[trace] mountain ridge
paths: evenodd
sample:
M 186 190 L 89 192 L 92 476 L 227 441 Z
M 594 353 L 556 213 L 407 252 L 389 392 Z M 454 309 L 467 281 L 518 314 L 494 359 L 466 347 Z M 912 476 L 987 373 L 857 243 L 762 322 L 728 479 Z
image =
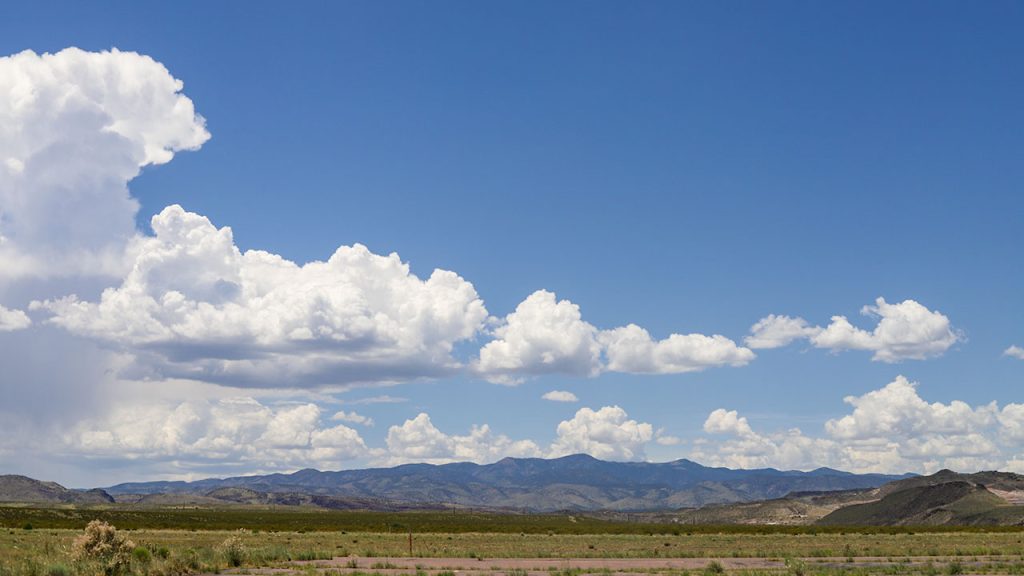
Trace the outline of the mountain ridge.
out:
M 806 472 L 768 468 L 744 470 L 706 466 L 684 459 L 661 463 L 639 462 L 610 462 L 579 454 L 553 459 L 529 458 L 506 458 L 490 464 L 463 462 L 440 464 L 411 463 L 388 468 L 326 471 L 307 468 L 295 472 L 182 481 L 130 482 L 104 488 L 116 498 L 129 495 L 176 494 L 202 495 L 221 488 L 243 488 L 266 493 L 290 492 L 362 500 L 378 499 L 394 502 L 537 511 L 575 510 L 584 511 L 607 510 L 632 511 L 665 510 L 778 498 L 795 491 L 827 491 L 877 487 L 907 475 L 857 474 L 824 468 Z

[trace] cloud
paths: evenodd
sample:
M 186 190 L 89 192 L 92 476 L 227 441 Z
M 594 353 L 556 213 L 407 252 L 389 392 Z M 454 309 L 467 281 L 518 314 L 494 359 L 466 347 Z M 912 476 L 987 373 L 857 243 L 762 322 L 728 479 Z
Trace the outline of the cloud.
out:
M 814 337 L 823 330 L 818 327 L 811 327 L 803 318 L 780 315 L 770 315 L 756 322 L 750 329 L 751 334 L 743 340 L 747 346 L 754 349 L 771 349 L 786 346 L 795 340 Z
M 349 412 L 339 411 L 332 416 L 332 420 L 358 424 L 370 427 L 374 426 L 374 420 L 371 418 L 360 414 L 354 411 Z
M 982 429 L 992 424 L 996 413 L 995 402 L 975 409 L 961 401 L 954 400 L 950 404 L 934 403 L 930 404 L 921 399 L 916 390 L 916 385 L 899 375 L 895 380 L 881 389 L 859 396 L 848 396 L 843 400 L 854 407 L 853 412 L 839 419 L 829 420 L 825 425 L 826 430 L 831 436 L 841 439 L 857 439 L 881 437 L 890 438 L 895 437 L 912 438 L 924 433 L 948 433 L 963 435 Z
M 797 339 L 807 339 L 816 347 L 838 352 L 845 350 L 864 350 L 874 352 L 872 360 L 891 363 L 907 360 L 920 360 L 940 356 L 962 339 L 962 335 L 953 328 L 948 318 L 940 312 L 930 310 L 912 299 L 891 305 L 879 296 L 874 305 L 863 306 L 862 314 L 880 319 L 874 330 L 869 331 L 853 326 L 845 316 L 833 316 L 830 324 L 823 328 L 809 326 L 804 319 L 770 315 L 760 320 L 753 327 L 745 342 L 753 348 L 774 348 L 784 346 Z
M 345 401 L 344 404 L 355 405 L 386 404 L 404 403 L 408 401 L 408 398 L 391 396 L 389 395 L 379 395 L 377 396 L 368 397 Z
M 578 397 L 574 394 L 572 392 L 559 390 L 552 390 L 542 395 L 542 399 L 557 402 L 564 402 L 569 403 L 578 402 Z
M 601 348 L 598 342 L 596 329 L 582 319 L 579 307 L 568 300 L 557 301 L 554 293 L 539 289 L 518 305 L 515 311 L 506 316 L 504 323 L 493 331 L 495 338 L 480 350 L 478 368 L 494 382 L 517 383 L 521 376 L 556 373 L 573 375 L 596 376 L 601 371 Z
M 158 378 L 188 378 L 237 386 L 296 387 L 404 380 L 452 373 L 460 367 L 451 355 L 455 343 L 474 338 L 488 314 L 472 285 L 451 271 L 435 270 L 426 281 L 414 276 L 397 255 L 379 256 L 360 245 L 339 248 L 327 261 L 299 265 L 267 252 L 252 250 L 242 253 L 234 244 L 231 228 L 215 228 L 207 218 L 172 205 L 151 219 L 155 236 L 136 239 L 131 270 L 119 286 L 105 290 L 97 303 L 73 297 L 33 303 L 32 308 L 53 313 L 48 321 L 75 334 L 100 340 L 136 355 L 139 368 Z
M 755 431 L 746 419 L 733 410 L 718 409 L 710 413 L 703 427 L 706 433 L 725 438 L 719 441 L 703 442 L 690 456 L 707 464 L 749 468 L 766 467 L 810 469 L 825 466 L 856 472 L 931 473 L 943 468 L 970 471 L 985 469 L 1004 469 L 1020 458 L 1016 452 L 1024 435 L 1024 404 L 1009 404 L 1000 409 L 995 402 L 973 407 L 962 401 L 928 403 L 919 396 L 916 385 L 901 375 L 883 388 L 844 399 L 854 409 L 849 414 L 827 421 L 824 426 L 825 435 L 820 437 L 807 436 L 797 428 L 768 434 Z
M 406 420 L 402 425 L 394 425 L 389 428 L 386 440 L 387 450 L 386 463 L 390 465 L 411 462 L 422 462 L 438 464 L 468 461 L 480 463 L 489 463 L 508 456 L 517 457 L 535 457 L 541 455 L 541 450 L 534 442 L 527 440 L 514 441 L 504 435 L 495 435 L 487 425 L 473 426 L 468 435 L 461 436 L 445 434 L 435 427 L 427 413 L 420 413 L 414 418 Z
M 679 437 L 667 434 L 664 428 L 659 428 L 655 434 L 655 441 L 658 445 L 665 446 L 676 446 L 685 443 L 683 439 Z
M 1024 360 L 1024 348 L 1014 345 L 1012 345 L 1003 352 L 1003 355 L 1022 360 Z
M 512 385 L 521 382 L 523 376 L 553 374 L 593 377 L 605 371 L 645 374 L 669 374 L 699 371 L 710 367 L 743 366 L 754 358 L 753 352 L 720 335 L 707 336 L 700 334 L 672 334 L 664 340 L 654 341 L 646 330 L 634 324 L 602 332 L 582 319 L 579 306 L 568 300 L 558 300 L 554 293 L 539 289 L 531 295 L 493 331 L 495 338 L 481 349 L 476 369 L 489 380 Z
M 703 426 L 703 430 L 707 433 L 712 434 L 728 434 L 743 437 L 755 436 L 745 417 L 739 417 L 736 410 L 728 411 L 724 409 L 715 409 L 707 418 Z
M 673 334 L 664 340 L 654 341 L 645 329 L 630 323 L 626 326 L 602 332 L 598 338 L 605 347 L 608 359 L 607 369 L 611 371 L 642 374 L 670 374 L 700 371 L 710 367 L 745 365 L 756 357 L 750 349 L 737 346 L 732 340 L 720 335 L 707 336 L 700 334 Z
M 8 309 L 0 304 L 0 332 L 11 332 L 28 328 L 32 322 L 24 311 L 13 309 Z
M 580 408 L 572 419 L 563 421 L 557 426 L 557 436 L 549 451 L 551 457 L 582 453 L 606 460 L 643 460 L 645 456 L 644 446 L 653 438 L 653 427 L 649 424 L 629 419 L 627 413 L 618 406 L 605 406 L 596 411 L 589 408 Z
M 368 453 L 365 443 L 356 431 L 343 425 L 330 427 L 322 425 L 320 407 L 311 403 L 289 406 L 271 407 L 249 397 L 231 397 L 213 401 L 187 401 L 176 404 L 158 403 L 146 405 L 136 402 L 119 405 L 104 417 L 82 421 L 63 435 L 64 446 L 83 457 L 123 460 L 144 460 L 152 463 L 173 461 L 175 469 L 194 470 L 227 466 L 264 470 L 289 470 L 301 467 L 339 468 L 341 462 L 363 457 Z
M 201 117 L 195 113 L 192 102 L 181 93 L 183 83 L 171 76 L 165 67 L 146 56 L 115 50 L 90 53 L 72 47 L 50 55 L 27 51 L 0 59 L 0 178 L 0 281 L 20 278 L 80 275 L 110 275 L 120 273 L 123 247 L 135 234 L 134 218 L 139 204 L 128 193 L 127 184 L 144 166 L 167 163 L 177 151 L 198 149 L 210 136 Z

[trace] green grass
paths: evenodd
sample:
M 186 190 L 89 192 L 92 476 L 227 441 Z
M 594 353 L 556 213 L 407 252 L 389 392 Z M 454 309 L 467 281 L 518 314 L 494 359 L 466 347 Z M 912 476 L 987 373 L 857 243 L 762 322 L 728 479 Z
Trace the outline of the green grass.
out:
M 340 511 L 309 508 L 145 508 L 125 506 L 75 507 L 0 506 L 0 527 L 21 529 L 29 525 L 36 529 L 82 529 L 90 520 L 101 519 L 123 529 L 181 529 L 201 531 L 243 529 L 266 532 L 275 531 L 310 532 L 455 533 L 480 532 L 507 534 L 612 534 L 635 535 L 730 534 L 778 534 L 801 535 L 853 533 L 868 534 L 889 534 L 962 532 L 977 533 L 1015 532 L 1023 530 L 1018 526 L 928 526 L 924 527 L 890 526 L 866 526 L 694 525 L 671 523 L 641 523 L 604 520 L 573 514 L 506 514 L 464 511 L 452 512 L 382 512 Z

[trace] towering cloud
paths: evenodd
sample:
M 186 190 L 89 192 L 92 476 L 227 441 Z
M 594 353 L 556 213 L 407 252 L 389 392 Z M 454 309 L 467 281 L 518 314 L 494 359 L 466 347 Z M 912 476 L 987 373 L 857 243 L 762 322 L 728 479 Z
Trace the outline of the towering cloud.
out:
M 31 276 L 116 274 L 120 271 L 123 246 L 135 233 L 134 218 L 139 205 L 128 193 L 127 184 L 144 166 L 169 162 L 176 151 L 198 149 L 209 137 L 202 118 L 196 115 L 191 100 L 180 93 L 183 85 L 160 64 L 146 56 L 117 50 L 95 53 L 70 48 L 57 53 L 40 55 L 29 51 L 0 59 L 0 280 Z

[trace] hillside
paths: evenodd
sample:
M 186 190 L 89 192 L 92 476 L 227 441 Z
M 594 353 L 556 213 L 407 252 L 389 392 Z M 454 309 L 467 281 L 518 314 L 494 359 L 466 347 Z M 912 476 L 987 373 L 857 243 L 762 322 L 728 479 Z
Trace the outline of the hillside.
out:
M 828 469 L 804 472 L 769 469 L 745 470 L 706 467 L 688 460 L 663 463 L 605 462 L 582 454 L 549 460 L 507 458 L 493 464 L 458 463 L 442 465 L 412 464 L 389 468 L 328 472 L 304 470 L 293 473 L 203 480 L 192 482 L 157 482 L 121 484 L 106 489 L 118 499 L 142 500 L 148 494 L 187 494 L 208 497 L 233 493 L 217 491 L 227 488 L 251 490 L 230 498 L 252 500 L 254 492 L 282 498 L 283 494 L 304 495 L 295 501 L 320 506 L 326 504 L 341 506 L 343 501 L 367 506 L 378 502 L 427 505 L 539 511 L 572 510 L 583 511 L 606 510 L 633 511 L 666 510 L 704 506 L 708 504 L 742 502 L 778 498 L 795 491 L 823 491 L 874 488 L 900 477 L 873 474 L 859 475 Z M 314 500 L 314 496 L 341 500 Z
M 54 482 L 45 482 L 18 475 L 0 475 L 0 502 L 64 503 L 69 504 L 100 504 L 113 503 L 114 499 L 105 491 L 98 489 L 84 491 L 70 490 Z
M 1007 525 L 1024 523 L 1024 506 L 1019 505 L 1024 495 L 1024 477 L 1016 474 L 999 472 L 983 472 L 972 474 L 961 474 L 945 470 L 932 475 L 906 479 L 887 484 L 876 491 L 878 497 L 870 502 L 854 504 L 837 509 L 820 520 L 820 524 L 843 525 Z

